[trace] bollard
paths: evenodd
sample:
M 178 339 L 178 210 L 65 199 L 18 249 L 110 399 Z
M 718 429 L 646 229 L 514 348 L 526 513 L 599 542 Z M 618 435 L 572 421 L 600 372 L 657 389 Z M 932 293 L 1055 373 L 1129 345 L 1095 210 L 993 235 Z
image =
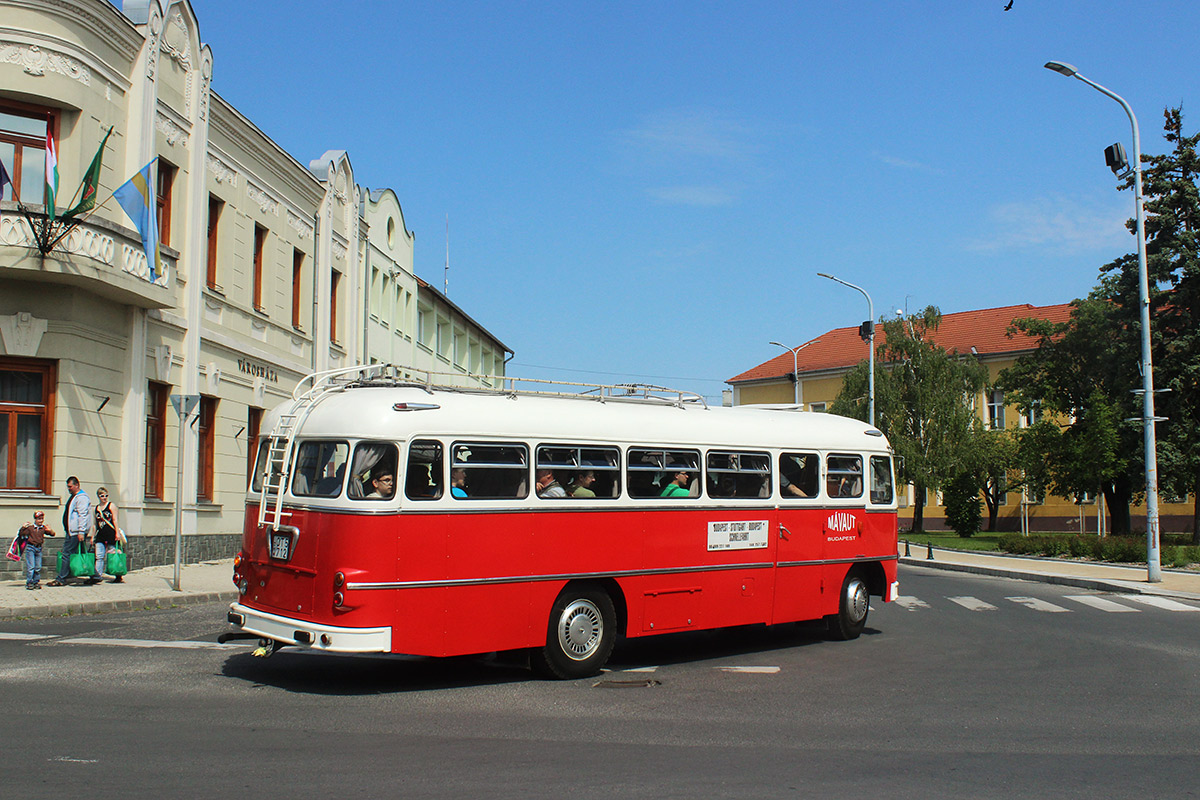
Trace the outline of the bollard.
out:
M 928 549 L 927 560 L 934 560 L 932 545 L 931 543 L 928 543 Z
M 904 556 L 909 557 L 911 556 L 910 549 L 910 544 L 908 540 L 904 540 L 905 547 Z

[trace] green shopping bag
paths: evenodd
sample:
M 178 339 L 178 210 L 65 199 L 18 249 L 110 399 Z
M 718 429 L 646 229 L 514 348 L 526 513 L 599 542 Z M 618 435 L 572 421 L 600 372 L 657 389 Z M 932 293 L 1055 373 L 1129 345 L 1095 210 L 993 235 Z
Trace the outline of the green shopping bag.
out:
M 127 556 L 122 545 L 119 543 L 106 551 L 105 562 L 105 573 L 115 576 L 122 576 L 128 573 L 128 563 Z
M 95 553 L 85 551 L 81 552 L 72 553 L 69 558 L 69 570 L 71 575 L 75 577 L 92 577 L 96 576 L 95 565 Z

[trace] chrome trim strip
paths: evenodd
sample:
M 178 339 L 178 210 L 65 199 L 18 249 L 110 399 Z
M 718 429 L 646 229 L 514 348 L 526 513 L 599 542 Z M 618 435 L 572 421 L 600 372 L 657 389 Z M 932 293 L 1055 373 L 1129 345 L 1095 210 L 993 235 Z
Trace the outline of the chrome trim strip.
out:
M 808 566 L 898 560 L 898 555 L 888 556 L 790 562 L 762 562 L 632 570 L 622 570 L 586 573 L 569 573 L 528 576 L 500 576 L 496 577 L 437 580 L 381 582 L 350 582 L 345 585 L 347 590 L 406 589 L 413 588 L 436 588 L 545 582 L 568 580 L 636 577 L 643 576 L 684 574 L 738 570 L 743 569 L 758 570 L 776 567 Z

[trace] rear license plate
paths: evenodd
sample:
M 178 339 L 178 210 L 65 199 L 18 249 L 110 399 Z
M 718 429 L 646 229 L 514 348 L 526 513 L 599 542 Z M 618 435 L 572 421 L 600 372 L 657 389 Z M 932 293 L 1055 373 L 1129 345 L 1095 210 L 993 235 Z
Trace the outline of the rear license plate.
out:
M 292 538 L 290 534 L 276 532 L 271 535 L 270 555 L 273 558 L 286 561 L 290 559 L 290 549 Z

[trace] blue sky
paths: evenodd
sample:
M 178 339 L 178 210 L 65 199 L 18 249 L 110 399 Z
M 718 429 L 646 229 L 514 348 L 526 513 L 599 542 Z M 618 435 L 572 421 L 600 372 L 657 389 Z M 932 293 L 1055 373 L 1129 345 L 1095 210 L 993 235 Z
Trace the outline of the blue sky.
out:
M 793 345 L 866 318 L 866 301 L 856 292 L 815 275 L 825 271 L 868 289 L 878 316 L 933 304 L 948 312 L 1020 303 L 1057 304 L 1088 293 L 1101 265 L 1136 247 L 1123 226 L 1134 205 L 1104 165 L 1103 149 L 1119 140 L 1132 152 L 1129 122 L 1119 105 L 1082 83 L 1043 69 L 1046 60 L 1062 60 L 1128 99 L 1140 121 L 1144 153 L 1163 153 L 1162 110 L 1183 103 L 1187 133 L 1200 129 L 1200 5 L 1190 0 L 1013 0 L 961 0 L 941 2 L 666 2 L 598 3 L 345 2 L 193 0 L 203 40 L 213 48 L 215 90 L 304 164 L 329 149 L 346 149 L 360 184 L 396 190 L 416 239 L 415 272 L 440 288 L 443 280 L 446 216 L 450 224 L 449 297 L 516 351 L 509 374 L 602 382 L 642 380 L 719 396 L 724 380 L 782 352 L 771 340 Z

